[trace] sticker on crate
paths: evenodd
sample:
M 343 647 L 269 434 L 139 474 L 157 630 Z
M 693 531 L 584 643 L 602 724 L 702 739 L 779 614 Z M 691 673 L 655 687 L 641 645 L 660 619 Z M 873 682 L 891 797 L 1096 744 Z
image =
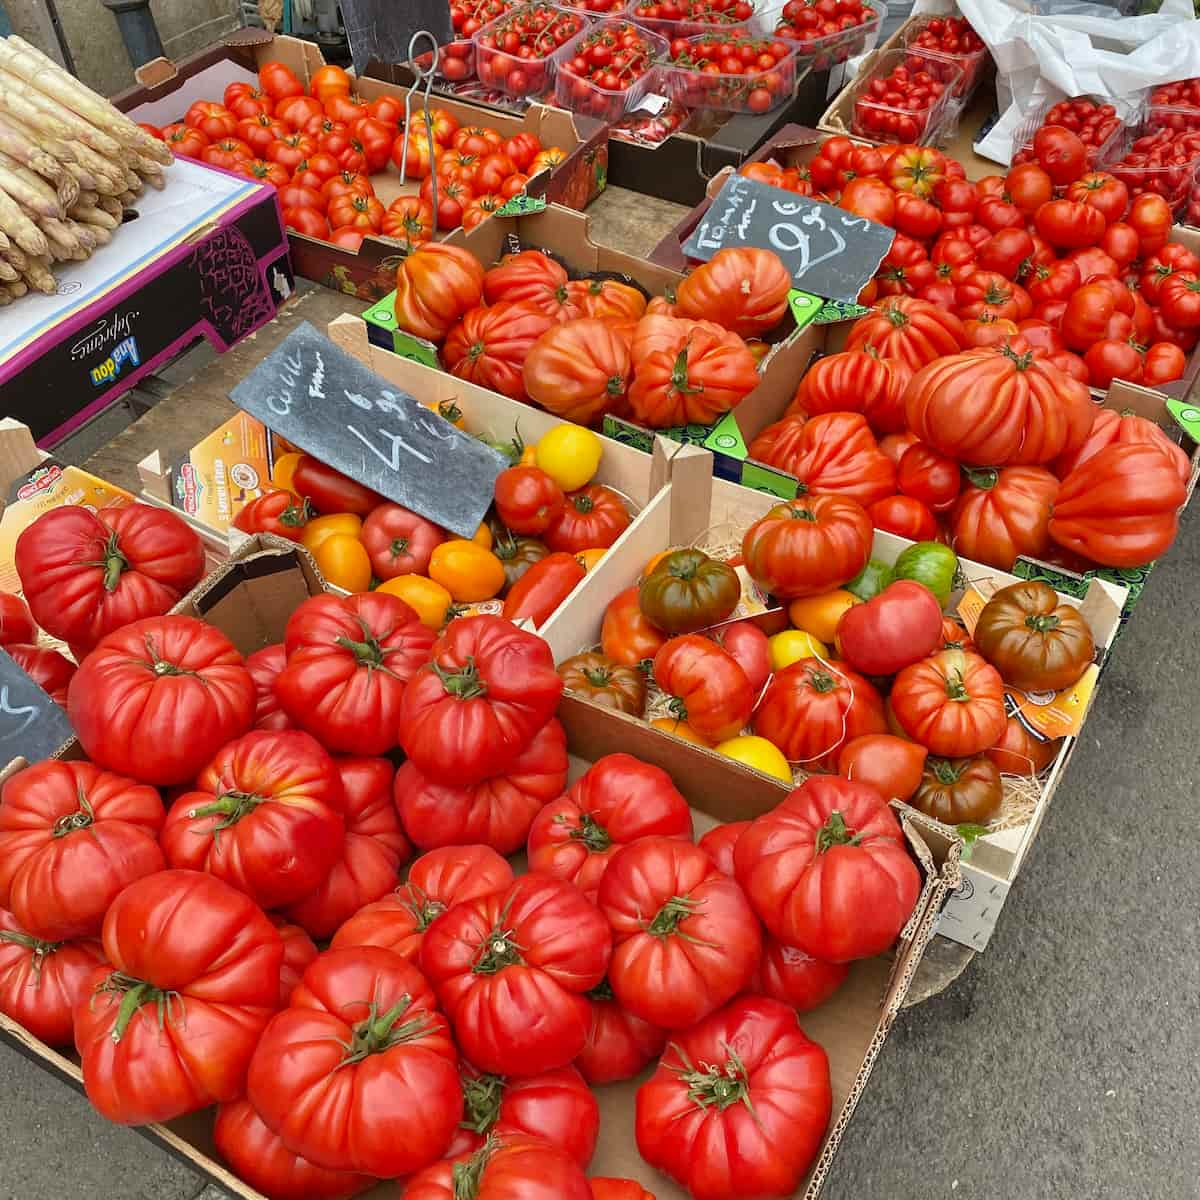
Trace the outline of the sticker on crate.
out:
M 815 201 L 738 174 L 731 174 L 682 249 L 687 257 L 708 262 L 721 248 L 754 247 L 775 251 L 788 268 L 797 287 L 824 298 L 853 302 L 875 273 L 892 244 L 895 231 L 834 206 Z
M 305 321 L 229 394 L 237 405 L 304 450 L 379 493 L 465 538 L 474 535 L 493 499 L 495 480 L 508 464 L 504 456 L 427 410 L 413 397 L 372 372 Z

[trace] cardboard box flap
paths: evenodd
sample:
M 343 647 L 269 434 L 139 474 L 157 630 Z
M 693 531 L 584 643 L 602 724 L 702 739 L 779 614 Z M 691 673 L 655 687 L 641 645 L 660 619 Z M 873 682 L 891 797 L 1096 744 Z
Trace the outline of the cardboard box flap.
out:
M 0 511 L 2 511 L 4 499 L 16 483 L 48 457 L 35 444 L 31 431 L 26 425 L 12 417 L 0 418 Z

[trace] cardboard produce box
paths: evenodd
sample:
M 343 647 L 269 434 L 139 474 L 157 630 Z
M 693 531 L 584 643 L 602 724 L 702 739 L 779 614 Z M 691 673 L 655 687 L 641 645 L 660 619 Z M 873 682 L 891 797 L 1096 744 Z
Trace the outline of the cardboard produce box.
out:
M 811 1200 L 821 1192 L 846 1127 L 907 992 L 948 890 L 957 884 L 957 847 L 952 845 L 939 865 L 930 853 L 910 812 L 902 808 L 898 813 L 923 880 L 921 897 L 892 954 L 855 963 L 845 984 L 828 1003 L 800 1018 L 805 1032 L 823 1045 L 829 1055 L 833 1089 L 833 1117 L 819 1156 L 796 1196 Z M 270 538 L 257 538 L 185 598 L 176 610 L 200 617 L 221 629 L 244 655 L 281 639 L 288 617 L 299 603 L 322 590 L 322 582 L 305 551 Z M 679 755 L 680 743 L 665 739 L 631 742 L 622 723 L 609 722 L 603 712 L 568 698 L 560 709 L 572 757 L 572 775 L 577 777 L 598 756 L 619 751 L 635 753 L 669 771 L 692 806 L 700 830 L 720 821 L 755 817 L 778 800 L 778 788 L 762 788 L 760 779 L 743 780 L 723 762 L 711 763 L 705 755 Z M 685 1193 L 656 1174 L 639 1158 L 632 1135 L 636 1080 L 599 1089 L 601 1132 L 591 1174 L 637 1178 L 662 1200 L 685 1200 Z M 215 1183 L 245 1200 L 264 1199 L 220 1164 L 211 1138 L 212 1109 L 163 1124 L 143 1127 L 140 1131 Z M 51 1049 L 6 1017 L 0 1016 L 0 1032 L 6 1041 L 78 1091 L 83 1084 L 76 1056 Z M 385 1180 L 364 1194 L 367 1200 L 393 1200 L 397 1184 Z M 78 757 L 79 746 L 71 742 L 60 756 Z M 5 777 L 19 769 L 23 759 L 8 766 Z
M 675 459 L 669 484 L 658 494 L 619 543 L 548 620 L 541 630 L 559 662 L 600 642 L 602 620 L 608 603 L 621 592 L 637 583 L 650 557 L 670 547 L 740 544 L 742 534 L 776 502 L 773 498 L 717 478 L 707 478 L 702 461 Z M 978 951 L 986 947 L 1008 892 L 1041 825 L 1079 735 L 1066 737 L 1053 763 L 1035 787 L 1023 780 L 1020 790 L 1010 783 L 1000 815 L 974 844 L 962 863 L 963 884 L 950 899 L 938 925 L 941 933 Z M 1090 579 L 1080 597 L 1061 594 L 1061 599 L 1082 609 L 1096 642 L 1098 666 L 1102 666 L 1119 630 L 1127 590 L 1106 580 Z M 957 613 L 965 588 L 973 587 L 986 598 L 1019 577 L 960 557 L 958 580 L 946 612 Z M 688 754 L 706 759 L 714 770 L 731 771 L 738 780 L 729 796 L 741 796 L 745 788 L 773 788 L 781 799 L 788 787 L 748 767 L 733 763 L 714 751 L 687 745 Z M 679 746 L 685 744 L 638 719 L 614 713 L 608 719 L 626 729 L 625 739 L 640 745 L 660 738 Z M 877 529 L 871 556 L 891 564 L 911 542 Z M 774 609 L 755 619 L 769 634 L 790 627 L 784 610 Z M 954 830 L 918 813 L 914 818 L 923 828 L 934 829 L 943 846 L 956 837 Z
M 260 30 L 242 30 L 176 65 L 162 58 L 138 69 L 139 85 L 115 97 L 113 103 L 136 120 L 161 125 L 180 120 L 195 100 L 221 101 L 225 87 L 234 81 L 256 81 L 259 66 L 277 60 L 289 66 L 305 86 L 326 62 L 318 45 L 283 35 L 273 36 Z M 483 123 L 494 127 L 507 138 L 519 132 L 535 133 L 544 147 L 557 146 L 567 152 L 567 159 L 554 171 L 540 174 L 530 181 L 528 194 L 582 209 L 605 186 L 607 145 L 604 127 L 594 120 L 533 103 L 523 115 L 485 111 L 463 101 L 438 98 L 437 105 L 451 113 L 464 125 Z M 380 236 L 366 238 L 357 252 L 288 230 L 293 261 L 297 274 L 364 300 L 376 300 L 394 289 L 396 266 L 405 252 L 403 243 Z M 398 170 L 392 163 L 371 178 L 384 207 L 401 194 L 417 194 L 418 182 L 401 185 Z M 357 93 L 369 101 L 389 94 L 403 101 L 409 89 L 364 76 L 356 81 Z M 414 95 L 413 108 L 418 111 L 420 95 Z
M 57 291 L 51 295 L 29 293 L 0 312 L 0 411 L 27 424 L 41 445 L 51 446 L 130 389 L 138 381 L 202 336 L 221 353 L 272 319 L 295 287 L 275 188 L 179 158 L 166 171 L 167 187 L 142 194 L 111 242 L 85 261 L 56 265 Z

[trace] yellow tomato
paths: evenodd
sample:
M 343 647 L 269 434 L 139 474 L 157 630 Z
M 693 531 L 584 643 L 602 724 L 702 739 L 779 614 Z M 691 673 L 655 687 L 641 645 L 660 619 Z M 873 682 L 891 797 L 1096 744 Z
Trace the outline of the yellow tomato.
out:
M 715 747 L 717 752 L 791 785 L 793 779 L 792 771 L 784 755 L 772 742 L 760 736 L 746 735 L 736 737 L 720 743 Z
M 607 551 L 603 548 L 593 548 L 581 551 L 575 555 L 576 559 L 585 570 L 585 572 L 590 572 L 601 560 Z
M 446 401 L 425 403 L 424 407 L 440 416 L 459 429 L 465 429 L 465 415 L 454 400 L 444 400 Z
M 493 537 L 489 526 L 485 523 L 481 523 L 471 540 L 485 549 L 490 550 L 493 544 Z
M 434 550 L 429 567 L 429 576 L 448 590 L 455 603 L 473 603 L 493 598 L 500 592 L 506 580 L 503 564 L 495 555 L 476 542 L 463 539 L 455 539 L 443 543 Z
M 377 590 L 400 598 L 415 610 L 423 624 L 435 631 L 440 630 L 446 622 L 447 613 L 453 602 L 453 598 L 448 590 L 439 583 L 425 576 L 409 574 L 396 577 L 381 584 Z
M 271 477 L 272 483 L 279 488 L 292 491 L 293 483 L 293 477 L 297 466 L 304 454 L 296 452 L 281 455 L 275 461 Z
M 793 600 L 788 606 L 788 615 L 791 622 L 797 629 L 805 630 L 826 643 L 833 642 L 838 621 L 847 609 L 861 602 L 851 593 L 842 589 L 837 589 L 820 595 Z
M 779 671 L 801 659 L 812 657 L 828 658 L 828 651 L 824 644 L 810 633 L 803 630 L 788 630 L 772 636 L 769 640 L 769 651 L 773 671 Z
M 302 536 L 302 544 L 314 553 L 325 540 L 334 535 L 345 535 L 357 539 L 362 527 L 362 519 L 355 514 L 343 513 L 323 516 L 310 520 L 305 527 Z
M 554 479 L 564 491 L 576 491 L 590 482 L 598 468 L 602 454 L 602 441 L 595 433 L 578 425 L 564 424 L 554 428 L 541 438 L 536 448 L 535 463 Z
M 329 583 L 352 593 L 366 592 L 369 588 L 372 576 L 372 566 L 366 549 L 356 537 L 343 533 L 334 533 L 322 540 L 313 552 L 318 567 Z
M 650 725 L 654 728 L 693 744 L 710 748 L 712 744 L 698 733 L 688 724 L 675 718 L 667 717 L 650 720 Z

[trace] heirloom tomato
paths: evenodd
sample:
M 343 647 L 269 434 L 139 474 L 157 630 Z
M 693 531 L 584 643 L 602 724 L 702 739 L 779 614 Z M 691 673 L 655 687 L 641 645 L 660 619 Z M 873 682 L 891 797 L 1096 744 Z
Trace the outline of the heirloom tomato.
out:
M 328 951 L 309 964 L 288 1005 L 270 1021 L 248 1066 L 246 1097 L 287 1148 L 325 1169 L 383 1176 L 405 1175 L 436 1161 L 448 1144 L 462 1114 L 463 1098 L 457 1074 L 455 1045 L 428 983 L 411 963 L 379 947 L 355 947 Z
M 700 838 L 697 843 L 710 857 L 723 873 L 732 877 L 734 873 L 733 856 L 736 843 L 742 832 L 751 825 L 749 820 L 716 825 Z
M 589 426 L 623 404 L 631 375 L 629 346 L 612 326 L 600 318 L 580 318 L 565 324 L 556 323 L 539 335 L 524 357 L 522 393 L 548 411 L 569 421 Z
M 233 522 L 235 527 L 245 533 L 267 532 L 299 543 L 312 511 L 307 499 L 303 500 L 291 492 L 280 489 L 269 491 L 252 501 L 239 511 Z
M 938 524 L 933 512 L 919 500 L 907 495 L 898 495 L 875 501 L 867 509 L 875 528 L 884 530 L 910 540 L 931 540 L 938 535 Z
M 616 1001 L 610 986 L 606 979 L 586 994 L 592 1011 L 586 1045 L 574 1063 L 589 1085 L 596 1086 L 632 1078 L 661 1053 L 666 1041 L 666 1032 L 651 1025 L 627 1010 Z
M 768 934 L 765 940 L 763 958 L 749 989 L 754 993 L 764 995 L 787 1005 L 798 1012 L 806 1012 L 819 1006 L 835 993 L 844 981 L 849 971 L 848 964 L 824 962 L 795 947 L 787 946 Z
M 134 622 L 108 635 L 86 659 L 72 680 L 68 697 L 68 714 L 86 753 L 95 762 L 109 769 L 160 786 L 189 782 L 221 746 L 252 728 L 256 709 L 256 685 L 233 644 L 216 628 L 191 616 L 169 615 Z
M 679 316 L 696 320 L 714 321 L 742 337 L 758 336 L 770 330 L 781 321 L 787 309 L 787 297 L 792 285 L 791 275 L 779 257 L 771 251 L 749 246 L 719 250 L 711 259 L 692 270 L 676 288 L 676 308 Z
M 378 579 L 385 581 L 409 574 L 421 575 L 427 571 L 432 553 L 448 536 L 440 527 L 417 514 L 397 504 L 381 503 L 371 511 L 363 522 L 360 539 L 370 558 L 372 571 Z
M 672 1041 L 653 1076 L 638 1089 L 635 1126 L 638 1149 L 649 1164 L 671 1176 L 697 1200 L 739 1200 L 746 1196 L 790 1196 L 799 1186 L 823 1143 L 832 1110 L 832 1093 L 827 1053 L 802 1032 L 792 1007 L 762 996 L 745 996 L 734 1001 Z
M 842 746 L 837 759 L 837 773 L 844 777 L 873 787 L 885 799 L 907 800 L 919 785 L 927 750 L 917 743 L 885 733 L 858 736 Z
M 482 297 L 484 275 L 482 266 L 471 251 L 439 242 L 429 242 L 406 256 L 398 269 L 395 308 L 397 324 L 402 330 L 430 340 L 441 341 L 454 325 L 469 310 L 479 305 Z
M 508 589 L 502 615 L 511 622 L 527 618 L 536 626 L 541 626 L 584 578 L 586 571 L 577 555 L 560 551 L 542 557 L 525 571 L 519 580 Z
M 1150 420 L 1132 413 L 1120 413 L 1103 407 L 1097 411 L 1095 422 L 1087 440 L 1075 453 L 1060 457 L 1054 465 L 1055 472 L 1061 479 L 1108 445 L 1148 443 L 1161 449 L 1174 464 L 1182 480 L 1186 483 L 1190 475 L 1190 461 L 1181 448 L 1169 439 L 1159 426 Z
M 590 548 L 609 548 L 632 522 L 621 495 L 602 484 L 588 484 L 583 488 L 567 495 L 562 509 L 553 516 L 544 533 L 543 539 L 549 550 L 574 554 Z
M 414 765 L 430 780 L 451 785 L 470 785 L 509 767 L 556 711 L 562 687 L 549 647 L 540 637 L 519 629 L 501 617 L 481 614 L 453 621 L 431 649 L 431 661 L 417 672 L 406 689 L 400 717 L 400 744 Z
M 319 512 L 327 515 L 349 513 L 365 516 L 384 500 L 381 496 L 310 455 L 305 455 L 298 463 L 293 476 L 293 490 L 308 499 Z
M 283 957 L 280 970 L 280 1006 L 286 1006 L 305 969 L 318 955 L 317 947 L 304 929 L 297 925 L 287 923 L 280 916 L 272 916 L 272 920 L 278 931 L 283 945 Z
M 941 640 L 942 612 L 938 601 L 929 589 L 919 583 L 907 580 L 898 580 L 889 584 L 876 596 L 862 604 L 851 607 L 843 615 L 837 627 L 837 641 L 845 661 L 861 673 L 872 676 L 891 675 L 933 651 Z
M 676 838 L 691 842 L 693 830 L 690 808 L 665 771 L 621 752 L 600 757 L 560 799 L 551 801 L 536 817 L 528 836 L 529 868 L 570 881 L 593 900 L 610 861 L 626 845 L 646 837 Z
M 905 421 L 903 395 L 913 372 L 907 364 L 898 359 L 881 358 L 872 347 L 860 350 L 831 354 L 818 359 L 802 377 L 785 417 L 799 413 L 811 417 L 833 412 L 862 412 L 875 435 L 882 435 L 903 430 Z
M 901 671 L 894 682 L 890 697 L 891 709 L 904 732 L 936 755 L 951 757 L 968 757 L 986 750 L 1001 737 L 1006 721 L 1003 682 L 998 672 L 978 654 L 956 650 L 943 650 Z
M 901 552 L 892 567 L 891 578 L 915 580 L 930 590 L 943 608 L 947 605 L 958 568 L 957 557 L 950 548 L 938 541 L 927 541 L 913 544 Z
M 741 598 L 741 585 L 735 571 L 727 564 L 696 549 L 675 550 L 661 558 L 643 578 L 639 587 L 639 604 L 642 612 L 653 626 L 669 634 L 689 633 L 719 623 L 733 612 Z
M 650 623 L 640 606 L 640 587 L 633 586 L 620 593 L 610 601 L 605 611 L 601 632 L 601 646 L 604 654 L 621 666 L 638 667 L 652 659 L 667 639 L 663 633 Z
M 920 874 L 909 855 L 899 822 L 878 792 L 870 786 L 835 776 L 812 776 L 775 809 L 757 820 L 740 838 L 734 852 L 736 876 L 767 929 L 784 944 L 797 947 L 826 962 L 837 963 L 877 955 L 891 946 L 910 916 L 921 889 Z
M 524 303 L 501 302 L 489 307 L 476 307 L 467 311 L 460 322 L 448 331 L 442 350 L 442 362 L 455 376 L 518 400 L 527 397 L 523 367 L 535 343 L 556 324 L 552 319 L 532 305 Z
M 671 715 L 686 722 L 701 735 L 716 741 L 735 736 L 749 721 L 755 698 L 746 674 L 733 656 L 711 641 L 694 633 L 672 638 L 661 647 L 654 659 L 653 676 L 660 689 L 669 696 Z
M 566 785 L 568 764 L 565 735 L 558 720 L 549 720 L 505 771 L 473 784 L 460 786 L 437 783 L 424 775 L 411 761 L 402 764 L 395 777 L 394 799 L 406 831 L 418 847 L 426 849 L 456 845 L 485 844 L 505 855 L 513 853 L 525 844 L 532 822 L 545 805 L 561 795 Z
M 258 73 L 262 90 L 276 102 L 290 97 L 303 95 L 304 87 L 289 67 L 282 63 L 273 61 L 263 65 Z
M 545 471 L 567 492 L 577 491 L 590 482 L 597 470 L 603 453 L 603 443 L 595 433 L 574 424 L 564 423 L 556 426 L 541 437 L 533 451 L 535 464 Z
M 289 618 L 285 634 L 287 665 L 274 684 L 279 703 L 296 725 L 315 736 L 328 749 L 360 755 L 380 754 L 397 744 L 401 700 L 408 681 L 428 658 L 435 637 L 405 602 L 382 592 L 344 597 L 321 595 L 309 598 Z
M 1032 216 L 1042 204 L 1051 200 L 1054 192 L 1054 182 L 1045 169 L 1035 162 L 1027 162 L 1012 167 L 1005 178 L 1005 188 L 1013 203 L 1027 216 Z
M 1056 186 L 1067 186 L 1084 174 L 1088 157 L 1086 144 L 1071 130 L 1061 125 L 1043 125 L 1034 136 L 1033 151 L 1038 163 Z
M 713 640 L 735 659 L 747 676 L 753 693 L 757 695 L 765 684 L 772 670 L 770 643 L 766 635 L 753 621 L 746 620 L 724 625 L 710 634 Z
M 607 278 L 591 278 L 569 281 L 566 286 L 569 301 L 578 306 L 582 317 L 593 318 L 618 318 L 636 322 L 644 313 L 647 305 L 646 296 L 636 287 Z
M 591 1190 L 582 1169 L 567 1152 L 542 1139 L 516 1134 L 491 1137 L 472 1156 L 455 1160 L 444 1159 L 409 1179 L 404 1192 L 404 1200 L 535 1200 L 592 1200 Z
M 656 836 L 642 838 L 627 846 L 611 859 L 600 881 L 597 903 L 613 931 L 613 952 L 608 979 L 617 1000 L 628 1011 L 659 1028 L 675 1030 L 690 1028 L 746 987 L 761 957 L 762 929 L 738 883 L 720 870 L 704 850 L 686 840 Z
M 13 560 L 33 619 L 46 631 L 86 654 L 108 633 L 140 619 L 165 613 L 202 577 L 205 552 L 198 536 L 177 514 L 162 508 L 133 503 L 95 511 L 82 505 L 68 505 L 47 510 L 18 536 Z
M 1002 738 L 984 753 L 996 764 L 1002 773 L 1028 777 L 1036 775 L 1052 762 L 1061 747 L 1061 739 L 1046 740 L 1034 735 L 1018 717 L 1009 717 Z
M 10 910 L 20 927 L 40 940 L 55 942 L 98 934 L 109 904 L 123 888 L 137 879 L 163 869 L 165 862 L 157 840 L 164 816 L 161 798 L 155 789 L 85 762 L 49 760 L 34 764 L 9 777 L 0 793 L 0 908 Z
M 540 251 L 529 250 L 503 256 L 484 276 L 483 293 L 486 303 L 490 305 L 505 301 L 530 303 L 558 321 L 560 309 L 567 301 L 566 285 L 568 278 L 566 270 L 556 261 Z
M 335 949 L 358 945 L 375 945 L 391 950 L 406 959 L 414 960 L 418 954 L 425 930 L 445 911 L 456 904 L 507 888 L 513 882 L 513 872 L 507 861 L 491 848 L 483 845 L 440 848 L 421 855 L 410 865 L 406 882 L 381 899 L 365 906 L 340 927 L 332 939 L 331 947 Z
M 102 939 L 107 963 L 94 969 L 75 1011 L 75 1040 L 88 1099 L 107 1120 L 130 1125 L 169 1120 L 215 1103 L 230 1102 L 242 1093 L 247 1067 L 265 1025 L 278 1005 L 283 944 L 274 926 L 249 897 L 206 873 L 168 869 L 133 882 L 116 897 L 105 916 Z
M 508 889 L 451 907 L 427 929 L 419 954 L 422 971 L 435 987 L 452 1024 L 463 1055 L 481 1070 L 524 1077 L 560 1067 L 572 1062 L 586 1042 L 590 1013 L 585 993 L 603 979 L 611 956 L 611 937 L 603 916 L 572 884 L 536 872 L 519 877 Z
M 968 481 L 955 506 L 952 523 L 954 548 L 965 557 L 1009 572 L 1018 556 L 1044 558 L 1050 548 L 1048 525 L 1060 484 L 1049 471 L 1041 467 L 1013 467 L 1000 469 L 972 469 L 967 472 Z
M 1173 219 L 1171 207 L 1162 196 L 1148 190 L 1135 197 L 1124 221 L 1134 228 L 1138 234 L 1140 257 L 1144 260 L 1163 249 L 1169 240 Z
M 7 647 L 14 644 L 35 644 L 38 636 L 37 627 L 26 603 L 18 594 L 9 592 L 0 592 L 0 646 Z
M 998 815 L 1002 800 L 1002 787 L 999 769 L 990 758 L 982 755 L 972 758 L 947 759 L 930 757 L 926 762 L 921 783 L 910 802 L 917 809 L 945 824 L 954 825 L 965 823 L 982 824 Z
M 638 668 L 619 665 L 599 652 L 582 652 L 559 663 L 558 671 L 563 680 L 565 692 L 587 700 L 598 706 L 640 717 L 644 712 L 646 697 L 646 678 Z
M 956 354 L 964 344 L 964 332 L 961 321 L 952 313 L 926 301 L 911 297 L 891 297 L 873 306 L 872 312 L 856 321 L 852 327 L 845 349 L 851 351 L 873 347 L 881 358 L 898 359 L 915 371 L 937 358 Z
M 504 588 L 507 578 L 502 563 L 493 553 L 473 539 L 449 539 L 435 548 L 430 560 L 429 576 L 449 592 L 456 603 L 475 603 L 495 597 Z

